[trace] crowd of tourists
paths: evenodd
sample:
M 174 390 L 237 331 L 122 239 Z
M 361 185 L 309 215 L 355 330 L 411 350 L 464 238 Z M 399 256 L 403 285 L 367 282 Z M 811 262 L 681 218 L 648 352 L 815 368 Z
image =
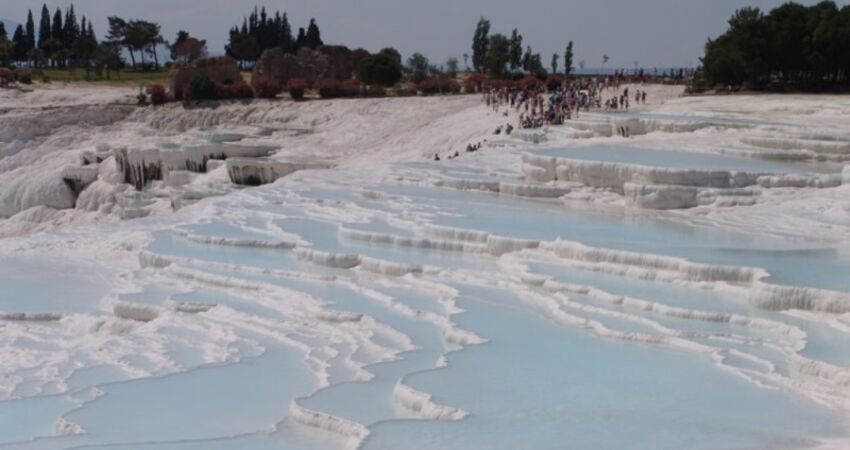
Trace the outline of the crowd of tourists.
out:
M 588 112 L 592 110 L 625 111 L 631 107 L 631 96 L 628 86 L 620 92 L 620 77 L 606 77 L 582 79 L 563 83 L 555 87 L 550 85 L 548 89 L 543 83 L 516 83 L 504 87 L 485 90 L 483 94 L 485 104 L 495 112 L 508 116 L 510 110 L 514 110 L 519 116 L 518 126 L 525 129 L 541 127 L 545 125 L 561 125 L 566 121 L 578 118 L 582 111 Z M 647 93 L 638 89 L 634 94 L 634 104 L 646 104 Z M 607 97 L 611 91 L 618 92 L 612 97 Z

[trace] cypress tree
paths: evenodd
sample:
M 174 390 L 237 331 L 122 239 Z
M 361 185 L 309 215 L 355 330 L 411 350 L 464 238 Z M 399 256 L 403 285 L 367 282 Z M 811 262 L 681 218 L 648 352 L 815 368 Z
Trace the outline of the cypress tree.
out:
M 308 28 L 306 32 L 305 41 L 306 46 L 312 49 L 315 49 L 323 45 L 319 28 L 315 21 L 315 19 L 311 19 Z
M 8 35 L 5 26 L 4 22 L 0 21 L 0 41 L 4 41 L 8 39 Z
M 256 39 L 260 48 L 260 53 L 266 49 L 271 47 L 272 45 L 269 38 L 270 38 L 267 13 L 264 5 L 261 10 L 258 22 Z
M 39 29 L 38 47 L 44 52 L 45 56 L 49 58 L 51 55 L 50 43 L 51 37 L 51 22 L 50 13 L 45 3 L 42 8 Z
M 573 68 L 573 56 L 574 58 L 573 49 L 573 42 L 569 41 L 565 51 L 564 60 L 564 73 L 568 76 L 572 74 Z
M 26 53 L 36 48 L 36 35 L 34 22 L 33 15 L 31 10 L 29 10 L 26 25 Z
M 61 10 L 57 8 L 53 16 L 53 19 L 51 27 L 51 36 L 54 41 L 54 45 L 62 45 L 64 42 L 64 33 L 63 18 Z
M 290 22 L 289 24 L 287 13 L 286 15 L 285 11 L 282 17 L 280 26 L 278 31 L 280 36 L 279 39 L 279 44 L 283 51 L 289 53 L 293 51 L 294 47 L 294 41 L 293 37 Z
M 71 4 L 66 13 L 63 34 L 64 42 L 64 47 L 67 49 L 71 49 L 74 43 L 79 36 L 79 26 L 76 17 L 73 4 Z
M 296 40 L 295 38 L 294 48 L 294 52 L 296 52 L 306 45 L 306 35 L 304 27 L 300 28 L 299 27 L 299 31 Z
M 24 29 L 22 25 L 18 25 L 15 30 L 13 35 L 12 42 L 12 60 L 18 62 L 22 62 L 26 60 L 26 39 Z

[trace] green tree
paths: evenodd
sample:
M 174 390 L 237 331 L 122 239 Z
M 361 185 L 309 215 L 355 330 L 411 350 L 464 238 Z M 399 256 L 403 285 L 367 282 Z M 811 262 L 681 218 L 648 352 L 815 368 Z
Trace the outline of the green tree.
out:
M 128 23 L 122 18 L 115 16 L 108 17 L 109 26 L 109 30 L 106 37 L 108 43 L 125 47 L 130 57 L 132 66 L 135 70 L 136 67 L 135 50 L 128 39 Z
M 60 54 L 64 48 L 64 33 L 63 16 L 61 11 L 58 7 L 53 15 L 53 19 L 51 25 L 51 56 L 54 65 L 60 66 L 65 63 Z
M 29 10 L 27 18 L 25 32 L 26 51 L 29 55 L 29 53 L 36 48 L 36 34 L 34 21 L 33 17 L 32 10 Z
M 448 76 L 453 78 L 456 77 L 459 70 L 459 63 L 458 59 L 454 57 L 450 57 L 446 62 L 446 72 Z
M 92 66 L 92 62 L 98 49 L 98 43 L 95 35 L 90 23 L 86 25 L 85 17 L 81 22 L 81 29 L 79 37 L 75 41 L 71 50 L 72 58 L 76 61 L 76 65 L 84 67 L 88 76 Z
M 551 64 L 551 66 L 552 74 L 557 74 L 558 72 L 559 54 L 556 53 L 552 55 Z
M 121 45 L 110 42 L 105 42 L 98 45 L 93 57 L 93 61 L 92 62 L 95 68 L 101 72 L 105 72 L 106 79 L 111 79 L 111 72 L 123 68 L 125 64 L 122 56 Z
M 294 52 L 296 52 L 307 45 L 307 41 L 306 32 L 302 26 L 299 30 L 296 38 L 294 44 Z
M 321 34 L 318 26 L 316 23 L 315 19 L 311 19 L 305 35 L 305 45 L 311 49 L 315 49 L 323 45 L 323 42 L 321 38 Z
M 401 80 L 402 76 L 401 67 L 392 55 L 385 53 L 377 53 L 361 60 L 358 69 L 358 78 L 363 82 L 370 85 L 380 85 L 388 87 L 393 86 Z
M 79 36 L 80 32 L 79 24 L 77 20 L 73 4 L 72 3 L 66 11 L 63 33 L 63 48 L 67 50 L 71 49 L 74 43 Z
M 534 53 L 529 57 L 528 68 L 528 72 L 534 76 L 538 78 L 543 79 L 547 77 L 547 72 L 543 64 L 541 56 L 539 53 Z
M 27 46 L 25 34 L 23 26 L 19 24 L 14 31 L 12 41 L 12 60 L 15 62 L 25 62 L 27 57 Z
M 258 56 L 256 39 L 248 33 L 239 32 L 232 36 L 227 47 L 228 54 L 235 58 L 239 63 L 240 67 L 244 67 L 244 63 L 250 61 L 255 61 Z
M 12 54 L 12 47 L 11 43 L 8 39 L 8 35 L 4 23 L 0 20 L 0 67 L 6 66 L 10 65 Z
M 430 68 L 430 63 L 427 57 L 417 52 L 410 56 L 407 63 L 411 76 L 411 80 L 416 83 L 423 81 L 427 78 Z
M 177 63 L 185 64 L 205 56 L 207 52 L 206 40 L 200 40 L 191 36 L 186 31 L 180 30 L 173 44 L 169 46 L 171 59 Z
M 522 46 L 523 42 L 523 37 L 519 34 L 517 29 L 513 29 L 510 40 L 509 61 L 511 71 L 515 71 L 522 66 L 523 48 Z
M 501 34 L 495 34 L 490 37 L 490 41 L 488 47 L 488 51 L 485 60 L 485 67 L 486 73 L 494 77 L 504 77 L 507 73 L 507 68 L 510 61 L 510 42 L 508 38 Z
M 490 41 L 489 35 L 490 27 L 490 22 L 481 16 L 476 27 L 473 39 L 472 48 L 472 60 L 473 66 L 476 72 L 483 72 L 485 69 Z
M 757 8 L 745 8 L 735 11 L 728 23 L 728 29 L 721 35 L 707 42 L 702 60 L 703 69 L 702 73 L 707 84 L 744 84 L 756 88 L 765 88 L 789 86 L 806 89 L 824 89 L 850 85 L 850 5 L 839 9 L 833 1 L 823 1 L 809 7 L 794 3 L 786 3 L 765 14 Z
M 39 26 L 38 39 L 38 47 L 48 59 L 52 56 L 53 42 L 51 35 L 51 18 L 50 13 L 46 5 L 43 5 Z
M 383 54 L 393 59 L 398 67 L 402 67 L 402 59 L 401 55 L 397 49 L 388 47 L 380 50 L 379 54 Z
M 565 51 L 564 58 L 564 75 L 568 76 L 572 75 L 574 69 L 573 66 L 573 60 L 574 56 L 573 51 L 573 42 L 569 41 Z
M 293 51 L 294 41 L 292 34 L 291 26 L 289 22 L 287 14 L 285 12 L 279 20 L 277 19 L 278 13 L 276 13 L 276 18 L 275 20 L 278 38 L 277 40 L 277 44 L 283 51 L 288 53 Z

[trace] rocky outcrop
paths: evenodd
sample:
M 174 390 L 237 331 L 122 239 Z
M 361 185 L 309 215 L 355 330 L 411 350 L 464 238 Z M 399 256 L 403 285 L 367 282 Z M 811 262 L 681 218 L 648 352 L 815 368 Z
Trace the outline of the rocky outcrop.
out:
M 241 75 L 236 60 L 228 56 L 203 58 L 194 61 L 187 65 L 179 65 L 172 69 L 170 76 L 170 83 L 169 87 L 171 95 L 178 99 L 182 97 L 183 89 L 196 77 L 201 76 L 205 76 L 215 83 L 228 84 L 241 79 Z

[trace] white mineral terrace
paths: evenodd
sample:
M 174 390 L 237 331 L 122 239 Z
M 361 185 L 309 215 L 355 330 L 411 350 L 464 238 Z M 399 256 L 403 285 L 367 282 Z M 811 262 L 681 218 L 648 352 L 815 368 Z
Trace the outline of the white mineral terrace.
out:
M 517 118 L 488 111 L 478 96 L 291 102 L 224 103 L 214 108 L 132 107 L 121 90 L 58 86 L 25 93 L 0 91 L 0 182 L 0 449 L 340 449 L 695 448 L 730 449 L 850 449 L 850 276 L 850 98 L 835 96 L 681 97 L 675 88 L 649 86 L 651 106 L 625 114 L 588 113 L 562 126 L 493 136 L 493 129 Z M 479 152 L 463 150 L 481 141 Z

